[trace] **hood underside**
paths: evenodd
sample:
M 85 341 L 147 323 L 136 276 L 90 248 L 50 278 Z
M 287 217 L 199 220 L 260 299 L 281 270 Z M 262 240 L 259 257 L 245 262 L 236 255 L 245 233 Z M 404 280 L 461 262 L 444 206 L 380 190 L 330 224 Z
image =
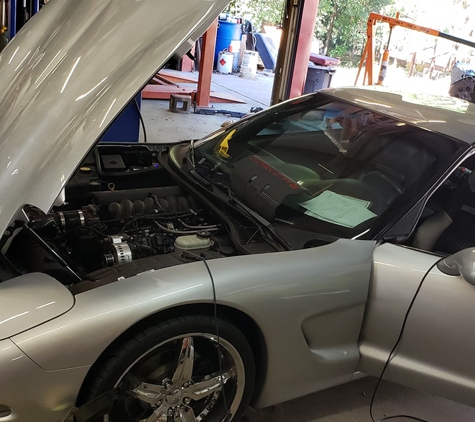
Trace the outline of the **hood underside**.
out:
M 177 52 L 184 54 L 224 8 L 230 0 L 175 0 L 171 2 L 160 0 L 87 0 L 75 1 L 53 0 L 36 15 L 11 42 L 0 56 L 0 236 L 20 208 L 26 204 L 35 205 L 44 211 L 48 210 L 80 161 L 117 115 L 166 61 Z

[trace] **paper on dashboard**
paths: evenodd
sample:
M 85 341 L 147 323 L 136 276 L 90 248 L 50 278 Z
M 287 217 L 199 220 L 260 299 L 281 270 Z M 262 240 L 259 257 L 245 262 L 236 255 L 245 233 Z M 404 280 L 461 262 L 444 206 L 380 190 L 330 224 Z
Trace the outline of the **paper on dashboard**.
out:
M 370 202 L 338 194 L 331 191 L 325 191 L 318 196 L 299 204 L 306 209 L 306 214 L 312 217 L 348 228 L 353 228 L 366 221 L 377 216 L 373 212 L 368 209 Z

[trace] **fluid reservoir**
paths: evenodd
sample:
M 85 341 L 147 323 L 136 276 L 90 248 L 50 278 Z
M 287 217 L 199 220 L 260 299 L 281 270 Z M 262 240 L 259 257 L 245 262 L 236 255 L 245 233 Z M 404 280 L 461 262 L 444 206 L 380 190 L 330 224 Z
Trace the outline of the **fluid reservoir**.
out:
M 175 246 L 177 249 L 186 250 L 205 249 L 211 247 L 211 243 L 210 234 L 207 232 L 191 235 L 180 236 L 175 239 Z

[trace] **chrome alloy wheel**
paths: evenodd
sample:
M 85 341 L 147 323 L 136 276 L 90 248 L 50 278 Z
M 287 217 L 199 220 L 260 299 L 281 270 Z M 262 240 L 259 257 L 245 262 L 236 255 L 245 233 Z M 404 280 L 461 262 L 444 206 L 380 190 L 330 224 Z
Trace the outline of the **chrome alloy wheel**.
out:
M 104 422 L 120 422 L 124 421 L 143 422 L 223 422 L 227 412 L 230 421 L 239 407 L 244 392 L 245 380 L 245 372 L 243 360 L 234 346 L 223 338 L 218 345 L 217 335 L 202 333 L 190 333 L 169 339 L 149 350 L 133 362 L 117 381 L 116 386 L 126 393 L 119 410 L 115 409 L 104 418 Z

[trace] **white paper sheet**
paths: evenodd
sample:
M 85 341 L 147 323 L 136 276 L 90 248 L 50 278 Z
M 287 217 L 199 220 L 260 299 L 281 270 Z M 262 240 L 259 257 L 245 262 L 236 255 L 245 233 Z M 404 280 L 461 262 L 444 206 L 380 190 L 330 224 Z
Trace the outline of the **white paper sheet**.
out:
M 368 209 L 370 202 L 338 194 L 331 191 L 325 191 L 316 197 L 299 204 L 306 209 L 306 214 L 312 217 L 348 228 L 353 228 L 362 223 L 376 216 L 373 212 Z

